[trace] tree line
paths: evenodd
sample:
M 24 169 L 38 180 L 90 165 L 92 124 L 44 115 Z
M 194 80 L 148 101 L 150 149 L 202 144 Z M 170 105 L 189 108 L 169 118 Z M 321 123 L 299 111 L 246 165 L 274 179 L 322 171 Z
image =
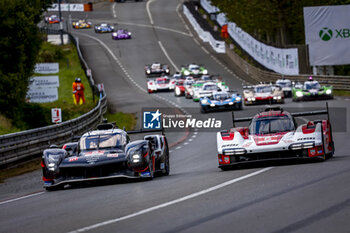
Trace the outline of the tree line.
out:
M 0 87 L 0 113 L 15 120 L 20 114 L 26 106 L 25 99 L 29 82 L 29 79 L 33 72 L 42 40 L 37 24 L 42 20 L 42 13 L 52 4 L 53 0 L 1 0 L 0 3 Z
M 212 4 L 218 7 L 226 16 L 229 21 L 234 22 L 245 31 L 247 32 L 260 41 L 279 47 L 282 47 L 293 44 L 305 44 L 304 30 L 303 7 L 310 6 L 335 5 L 350 4 L 350 0 L 299 0 L 295 1 L 285 0 L 211 0 Z

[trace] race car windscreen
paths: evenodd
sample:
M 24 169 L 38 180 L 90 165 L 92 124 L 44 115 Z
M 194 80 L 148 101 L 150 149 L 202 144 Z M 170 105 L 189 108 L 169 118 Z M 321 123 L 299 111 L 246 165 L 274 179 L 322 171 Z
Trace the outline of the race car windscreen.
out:
M 217 94 L 214 94 L 212 98 L 215 100 L 225 100 L 230 98 L 229 94 L 225 93 L 221 93 Z
M 193 71 L 194 70 L 199 70 L 199 66 L 195 65 L 190 65 L 189 68 L 189 70 Z
M 123 149 L 126 144 L 126 139 L 122 135 L 118 133 L 117 133 L 112 134 L 94 135 L 89 135 L 85 137 L 82 137 L 79 144 L 80 150 L 88 150 L 103 149 L 114 148 Z
M 283 80 L 281 81 L 277 81 L 276 84 L 282 87 L 291 87 L 292 85 L 291 81 Z
M 272 87 L 270 86 L 258 86 L 260 87 L 256 87 L 255 90 L 256 93 L 271 93 L 272 91 Z
M 215 85 L 207 85 L 203 87 L 203 90 L 209 90 L 207 91 L 216 90 L 219 88 Z
M 279 116 L 271 116 L 255 118 L 252 121 L 249 127 L 250 134 L 257 135 L 269 134 L 287 132 L 294 131 L 295 129 L 294 123 L 290 117 L 286 115 L 283 115 Z
M 321 87 L 319 83 L 317 82 L 305 82 L 304 87 L 304 89 L 308 90 L 313 89 L 320 89 Z
M 158 82 L 156 83 L 161 84 L 167 84 L 171 81 L 168 79 L 161 79 L 156 81 Z

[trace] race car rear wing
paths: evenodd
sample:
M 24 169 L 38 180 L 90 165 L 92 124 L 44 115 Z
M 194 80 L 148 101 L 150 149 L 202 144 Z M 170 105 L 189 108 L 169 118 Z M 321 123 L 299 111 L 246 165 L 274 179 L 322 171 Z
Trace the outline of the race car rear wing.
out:
M 327 115 L 327 118 L 329 122 L 330 120 L 329 113 L 328 102 L 326 102 L 326 109 L 322 110 L 310 111 L 304 112 L 300 112 L 292 113 L 290 114 L 294 117 L 298 117 L 316 115 L 323 115 L 323 114 Z M 232 117 L 233 127 L 235 127 L 235 123 L 240 122 L 248 122 L 252 120 L 254 118 L 252 117 L 247 117 L 239 118 L 235 118 L 234 113 L 234 111 L 232 111 Z M 278 106 L 276 107 L 271 107 L 273 106 L 266 108 L 265 111 L 279 111 L 283 112 L 283 109 Z
M 163 127 L 162 129 L 149 129 L 151 130 L 145 129 L 135 130 L 129 131 L 125 131 L 129 134 L 133 134 L 146 133 L 150 133 L 161 132 L 163 136 L 164 135 L 165 135 Z

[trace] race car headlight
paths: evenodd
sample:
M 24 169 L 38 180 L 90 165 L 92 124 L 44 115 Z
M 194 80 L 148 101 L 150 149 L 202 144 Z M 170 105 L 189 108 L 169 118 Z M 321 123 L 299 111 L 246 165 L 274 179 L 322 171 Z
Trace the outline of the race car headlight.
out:
M 204 69 L 206 70 L 204 70 L 201 72 L 205 75 L 208 74 L 208 70 Z
M 128 35 L 131 36 L 131 32 L 128 32 Z
M 194 92 L 193 94 L 193 91 L 190 91 L 190 95 L 193 96 Z
M 102 27 L 97 27 L 98 30 L 102 29 L 100 28 Z
M 254 97 L 250 97 L 249 96 L 248 101 L 255 101 L 255 98 Z
M 191 73 L 187 70 L 185 70 L 184 73 L 185 75 L 189 75 Z
M 112 26 L 109 28 L 114 29 L 114 27 Z
M 281 96 L 274 96 L 273 99 L 274 99 L 277 100 L 275 99 L 280 100 L 281 98 Z
M 135 153 L 137 154 L 133 154 L 131 160 L 132 158 L 132 162 L 134 163 L 136 163 L 140 162 L 141 156 L 139 153 Z
M 170 73 L 168 72 L 171 70 L 167 69 L 165 71 L 166 73 Z
M 234 103 L 233 102 L 229 102 L 229 105 L 233 105 Z
M 152 72 L 150 70 L 146 70 L 146 73 L 149 74 Z
M 246 152 L 246 149 L 242 148 L 237 148 L 233 149 L 225 149 L 223 152 L 224 155 L 237 155 L 246 154 L 247 150 Z
M 180 95 L 181 93 L 181 92 L 180 88 L 176 87 L 175 90 L 176 95 Z
M 241 97 L 236 97 L 236 101 L 241 101 Z
M 306 142 L 302 143 L 299 143 L 291 144 L 289 147 L 290 150 L 295 150 L 306 149 L 315 147 L 315 146 L 314 142 Z
M 303 95 L 303 93 L 301 91 L 297 91 L 296 94 L 297 97 L 302 97 Z
M 204 99 L 202 100 L 201 101 L 202 104 L 207 104 L 208 102 L 208 100 L 206 99 Z
M 209 107 L 215 107 L 215 104 L 213 103 L 209 105 L 211 106 Z
M 326 94 L 328 95 L 332 94 L 332 90 L 331 89 L 327 89 L 329 90 L 326 90 Z

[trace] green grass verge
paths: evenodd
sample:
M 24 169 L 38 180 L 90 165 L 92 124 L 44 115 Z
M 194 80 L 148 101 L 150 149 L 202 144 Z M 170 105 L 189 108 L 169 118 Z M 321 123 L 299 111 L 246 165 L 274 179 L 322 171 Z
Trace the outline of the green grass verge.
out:
M 350 96 L 350 91 L 340 90 L 334 90 L 333 93 L 335 96 Z
M 123 113 L 121 112 L 115 113 L 113 114 L 109 112 L 107 112 L 104 116 L 108 121 L 109 122 L 116 122 L 116 124 L 119 128 L 123 129 L 124 126 L 127 131 L 130 130 L 134 130 L 136 125 L 136 118 L 134 114 Z
M 97 96 L 94 103 L 93 98 L 93 94 L 84 71 L 81 66 L 76 47 L 72 44 L 65 45 L 61 46 L 53 45 L 47 42 L 44 42 L 38 56 L 38 63 L 43 62 L 59 62 L 59 66 L 60 70 L 58 74 L 53 74 L 59 76 L 59 81 L 60 85 L 58 89 L 58 100 L 54 102 L 38 104 L 30 104 L 39 112 L 44 114 L 39 115 L 41 121 L 40 125 L 35 127 L 40 127 L 51 124 L 51 108 L 61 108 L 62 112 L 62 120 L 65 121 L 76 118 L 89 111 L 95 107 L 98 100 Z M 30 124 L 19 124 L 8 119 L 4 115 L 0 119 L 0 135 L 31 129 Z M 85 93 L 86 104 L 80 105 L 75 105 L 74 103 L 72 91 L 72 84 L 77 76 L 81 79 L 85 87 L 84 95 Z M 35 74 L 32 76 L 47 76 L 47 74 Z M 21 120 L 24 122 L 29 119 L 27 118 Z M 34 113 L 34 111 L 30 111 Z
M 41 160 L 41 158 L 36 158 L 38 159 L 35 159 L 17 166 L 18 167 L 5 169 L 0 170 L 0 183 L 2 183 L 7 179 L 16 176 L 20 175 L 37 170 L 41 168 L 40 164 Z M 40 177 L 37 178 L 40 179 Z
M 80 62 L 76 48 L 73 44 L 71 44 L 60 46 L 53 45 L 49 43 L 44 43 L 42 47 L 42 51 L 50 51 L 57 54 L 59 62 L 59 68 L 60 70 L 58 74 L 59 78 L 60 85 L 58 91 L 59 99 L 54 102 L 41 104 L 41 106 L 45 108 L 50 111 L 51 108 L 61 108 L 63 121 L 73 119 L 89 111 L 94 108 L 98 100 L 97 97 L 94 104 L 93 99 L 93 94 L 86 76 L 84 71 L 81 67 Z M 85 94 L 86 103 L 82 105 L 75 105 L 74 103 L 72 91 L 72 84 L 76 77 L 80 77 L 85 88 L 84 94 Z M 49 58 L 41 54 L 41 59 L 45 59 L 40 62 L 48 62 Z

